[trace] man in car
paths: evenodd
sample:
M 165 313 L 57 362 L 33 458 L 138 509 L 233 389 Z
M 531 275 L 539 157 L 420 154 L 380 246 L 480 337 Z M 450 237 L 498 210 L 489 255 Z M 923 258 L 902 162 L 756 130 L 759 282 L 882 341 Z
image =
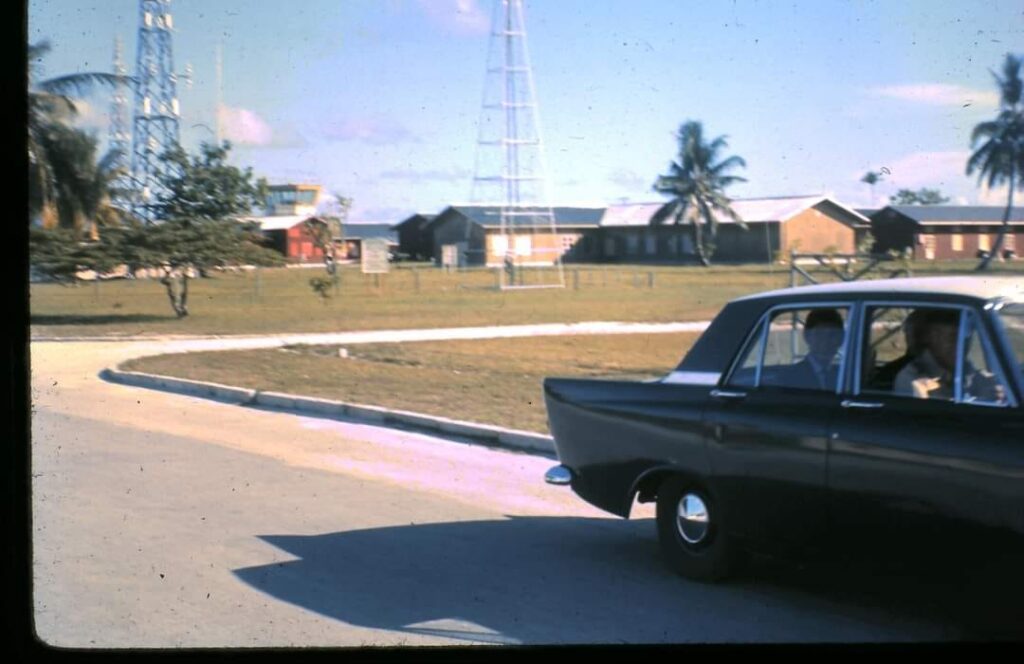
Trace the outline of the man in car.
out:
M 803 333 L 809 351 L 804 359 L 787 369 L 780 378 L 781 386 L 810 389 L 835 390 L 838 377 L 838 365 L 835 361 L 837 352 L 842 344 L 844 336 L 844 321 L 838 310 L 832 309 L 814 309 L 807 315 Z
M 952 400 L 955 396 L 955 378 L 957 359 L 960 312 L 950 309 L 932 309 L 926 311 L 918 323 L 920 330 L 918 337 L 923 347 L 920 353 L 904 367 L 895 378 L 894 393 L 920 398 L 943 399 Z M 963 392 L 966 399 L 1000 403 L 1005 399 L 1005 393 L 993 374 L 976 368 L 965 358 L 963 365 Z M 964 353 L 967 353 L 968 339 L 965 343 Z
M 871 377 L 868 385 L 868 389 L 890 391 L 894 389 L 894 383 L 897 376 L 910 362 L 920 354 L 924 344 L 920 338 L 924 327 L 918 324 L 928 310 L 916 309 L 908 315 L 903 324 L 903 330 L 906 350 L 902 356 L 883 365 Z

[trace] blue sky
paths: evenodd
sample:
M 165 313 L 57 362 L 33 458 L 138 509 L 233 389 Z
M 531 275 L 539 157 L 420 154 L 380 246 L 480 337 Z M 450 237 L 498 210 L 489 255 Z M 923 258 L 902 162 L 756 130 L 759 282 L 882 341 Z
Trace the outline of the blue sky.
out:
M 828 193 L 855 207 L 882 203 L 899 188 L 937 187 L 960 203 L 1002 204 L 1005 194 L 982 190 L 964 172 L 972 126 L 996 113 L 997 97 L 990 69 L 997 69 L 1007 51 L 1024 52 L 1024 4 L 1017 0 L 841 1 L 526 0 L 525 15 L 553 205 L 660 200 L 650 186 L 675 156 L 674 131 L 687 119 L 701 120 L 709 136 L 728 135 L 730 153 L 744 157 L 748 182 L 729 189 L 733 197 Z M 236 146 L 234 160 L 275 182 L 310 181 L 354 199 L 353 221 L 397 221 L 414 212 L 437 212 L 450 202 L 469 201 L 484 81 L 492 0 L 173 0 L 176 68 L 193 65 L 193 87 L 180 87 L 183 145 L 193 149 L 216 124 L 215 48 L 223 44 L 223 127 Z M 45 75 L 111 69 L 114 37 L 121 36 L 130 72 L 136 49 L 138 0 L 29 0 L 29 40 L 49 39 L 53 49 L 44 62 Z M 100 93 L 88 100 L 80 123 L 106 137 L 108 100 Z M 859 177 L 884 167 L 890 174 L 872 193 Z

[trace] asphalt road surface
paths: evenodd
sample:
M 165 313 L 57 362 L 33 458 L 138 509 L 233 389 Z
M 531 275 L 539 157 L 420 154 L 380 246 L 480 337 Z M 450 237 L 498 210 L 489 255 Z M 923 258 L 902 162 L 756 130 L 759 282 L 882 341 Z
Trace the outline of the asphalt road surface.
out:
M 96 374 L 128 356 L 160 352 L 167 347 L 156 343 L 37 343 L 32 345 L 32 589 L 37 637 L 52 646 L 121 648 L 620 643 L 899 641 L 1022 638 L 1021 593 L 1007 590 L 994 570 L 885 559 L 800 563 L 760 560 L 729 585 L 701 585 L 672 576 L 659 560 L 650 506 L 638 506 L 629 522 L 593 510 L 565 488 L 549 487 L 541 478 L 553 460 L 362 424 L 298 416 L 106 383 Z

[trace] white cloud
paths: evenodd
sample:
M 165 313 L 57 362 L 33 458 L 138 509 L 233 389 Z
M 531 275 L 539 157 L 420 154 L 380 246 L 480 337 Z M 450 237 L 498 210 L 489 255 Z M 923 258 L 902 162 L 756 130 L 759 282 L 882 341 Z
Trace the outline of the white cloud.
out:
M 330 123 L 322 129 L 322 133 L 327 139 L 346 141 L 357 141 L 380 145 L 407 142 L 418 142 L 418 138 L 407 128 L 395 121 L 384 118 L 354 117 L 338 120 Z
M 242 146 L 246 145 L 267 146 L 271 144 L 274 135 L 270 125 L 266 122 L 255 112 L 247 109 L 223 106 L 218 111 L 223 137 L 234 144 Z
M 391 169 L 383 172 L 379 175 L 383 179 L 413 181 L 431 181 L 454 182 L 463 182 L 472 176 L 472 172 L 463 168 L 457 168 L 452 170 L 434 169 L 414 170 L 416 169 Z
M 960 185 L 964 180 L 966 163 L 970 153 L 966 151 L 936 151 L 911 153 L 881 167 L 887 169 L 888 173 L 883 172 L 885 180 L 891 187 L 915 189 L 922 187 L 940 188 L 954 184 Z
M 882 86 L 869 89 L 870 93 L 874 95 L 925 104 L 945 106 L 981 106 L 994 107 L 998 105 L 999 97 L 996 92 L 975 90 L 959 85 L 935 83 Z
M 418 0 L 419 6 L 433 23 L 456 33 L 466 35 L 479 35 L 488 33 L 490 21 L 486 11 L 482 8 L 479 0 Z

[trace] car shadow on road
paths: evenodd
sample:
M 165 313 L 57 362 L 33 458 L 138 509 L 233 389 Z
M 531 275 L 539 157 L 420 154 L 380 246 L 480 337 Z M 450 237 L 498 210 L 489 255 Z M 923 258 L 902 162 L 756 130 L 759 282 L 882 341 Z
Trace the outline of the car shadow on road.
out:
M 167 315 L 139 314 L 126 314 L 32 314 L 30 318 L 30 324 L 40 326 L 89 325 L 108 325 L 140 323 L 164 322 L 175 319 L 174 316 Z
M 921 574 L 896 578 L 878 574 L 877 566 L 830 563 L 794 566 L 762 561 L 753 563 L 729 585 L 706 585 L 687 581 L 669 573 L 660 560 L 652 521 L 549 517 L 511 517 L 504 520 L 421 524 L 311 535 L 261 535 L 261 539 L 297 559 L 236 570 L 238 578 L 275 598 L 348 624 L 414 634 L 427 634 L 474 642 L 546 644 L 557 643 L 612 643 L 890 641 L 1014 637 L 973 632 L 946 605 L 963 599 L 959 585 L 943 592 L 944 577 Z

